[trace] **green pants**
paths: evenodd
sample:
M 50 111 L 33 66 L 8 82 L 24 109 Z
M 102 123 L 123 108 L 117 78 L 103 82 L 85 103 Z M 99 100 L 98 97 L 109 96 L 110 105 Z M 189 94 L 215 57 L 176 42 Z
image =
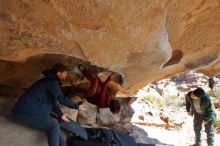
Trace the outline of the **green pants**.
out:
M 201 143 L 201 133 L 203 121 L 205 121 L 206 117 L 205 115 L 197 114 L 195 114 L 194 117 L 194 129 L 196 138 L 196 142 L 197 144 Z M 208 123 L 204 125 L 205 127 L 205 131 L 207 134 L 207 142 L 209 146 L 214 146 L 214 124 L 212 123 Z

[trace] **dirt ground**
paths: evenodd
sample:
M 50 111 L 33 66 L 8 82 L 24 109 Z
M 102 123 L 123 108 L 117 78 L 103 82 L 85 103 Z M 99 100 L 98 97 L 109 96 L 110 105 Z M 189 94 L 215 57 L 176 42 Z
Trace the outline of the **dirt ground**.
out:
M 139 126 L 139 127 L 144 129 L 148 134 L 149 137 L 158 139 L 161 142 L 169 145 L 180 146 L 188 146 L 194 143 L 194 139 L 193 122 L 193 118 L 188 116 L 185 121 L 185 123 L 182 128 L 183 129 L 177 130 L 167 130 L 163 128 L 150 127 L 144 126 Z M 216 146 L 220 146 L 220 133 L 216 133 L 215 138 L 215 144 Z M 207 146 L 206 141 L 206 134 L 203 128 L 202 133 L 202 137 L 203 145 L 201 146 Z

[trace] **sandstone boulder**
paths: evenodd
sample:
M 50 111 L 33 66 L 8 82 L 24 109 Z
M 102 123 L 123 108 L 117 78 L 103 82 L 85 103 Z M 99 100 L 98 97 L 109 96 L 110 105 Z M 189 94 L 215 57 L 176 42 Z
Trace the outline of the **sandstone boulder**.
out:
M 2 116 L 0 116 L 0 145 L 3 146 L 48 146 L 47 139 L 47 137 L 45 133 L 28 127 L 23 126 L 19 124 L 14 123 L 7 118 Z
M 169 0 L 159 1 L 125 0 L 119 1 L 115 0 L 75 1 L 55 0 L 29 1 L 13 0 L 15 1 L 1 0 L 0 11 L 0 71 L 1 75 L 0 80 L 0 84 L 24 88 L 28 86 L 40 77 L 40 72 L 57 62 L 63 62 L 72 66 L 80 62 L 86 63 L 118 73 L 123 77 L 124 83 L 123 88 L 128 94 L 132 94 L 145 85 L 150 82 L 170 76 L 184 71 L 193 70 L 199 70 L 211 76 L 220 73 L 219 57 L 220 24 L 220 5 L 219 0 L 198 0 L 194 1 L 190 0 Z

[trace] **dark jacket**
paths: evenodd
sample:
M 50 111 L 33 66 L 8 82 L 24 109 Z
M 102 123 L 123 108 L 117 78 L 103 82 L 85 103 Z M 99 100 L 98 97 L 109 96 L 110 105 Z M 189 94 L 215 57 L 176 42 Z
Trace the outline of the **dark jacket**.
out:
M 63 95 L 62 91 L 61 90 L 61 83 L 60 81 L 52 71 L 46 71 L 48 72 L 44 72 L 45 77 L 44 78 L 39 80 L 29 87 L 26 92 L 22 95 L 15 105 L 12 111 L 14 113 L 19 113 L 32 114 L 49 117 L 51 112 L 54 111 L 60 118 L 63 114 L 62 112 L 59 108 L 56 102 L 57 99 L 61 104 L 73 109 L 78 109 L 78 105 Z
M 216 119 L 216 114 L 215 109 L 209 96 L 207 95 L 203 95 L 205 96 L 202 96 L 200 104 L 201 109 L 205 115 L 207 119 L 208 122 L 210 122 L 214 123 Z M 197 114 L 194 107 L 193 101 L 194 100 L 190 98 L 188 94 L 187 94 L 185 98 L 186 102 L 186 111 L 188 112 L 192 112 L 192 114 Z

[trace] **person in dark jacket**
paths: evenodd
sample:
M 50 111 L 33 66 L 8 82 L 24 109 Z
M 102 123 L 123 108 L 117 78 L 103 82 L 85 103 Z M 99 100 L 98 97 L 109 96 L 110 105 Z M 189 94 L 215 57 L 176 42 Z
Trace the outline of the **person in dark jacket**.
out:
M 56 102 L 57 101 L 66 106 L 73 109 L 78 109 L 78 105 L 63 95 L 61 88 L 61 81 L 66 79 L 68 72 L 68 68 L 62 64 L 58 63 L 53 66 L 51 70 L 47 70 L 43 72 L 45 77 L 37 81 L 31 85 L 19 99 L 15 105 L 12 110 L 12 120 L 19 123 L 35 128 L 40 130 L 45 131 L 48 137 L 48 142 L 49 146 L 67 146 L 65 141 L 60 130 L 58 122 L 56 120 L 52 119 L 50 115 L 53 110 L 56 113 L 58 117 L 64 121 L 69 122 L 67 115 L 62 113 Z
M 194 121 L 193 119 L 194 124 L 195 138 L 196 136 L 195 142 L 196 143 L 191 146 L 200 146 L 201 144 L 201 135 L 202 125 L 204 122 L 205 130 L 206 134 L 207 132 L 207 142 L 209 146 L 214 146 L 214 123 L 216 119 L 216 115 L 214 107 L 211 100 L 209 96 L 205 94 L 205 92 L 202 88 L 198 88 L 193 91 L 189 92 L 186 96 L 186 110 L 189 115 L 194 115 Z

